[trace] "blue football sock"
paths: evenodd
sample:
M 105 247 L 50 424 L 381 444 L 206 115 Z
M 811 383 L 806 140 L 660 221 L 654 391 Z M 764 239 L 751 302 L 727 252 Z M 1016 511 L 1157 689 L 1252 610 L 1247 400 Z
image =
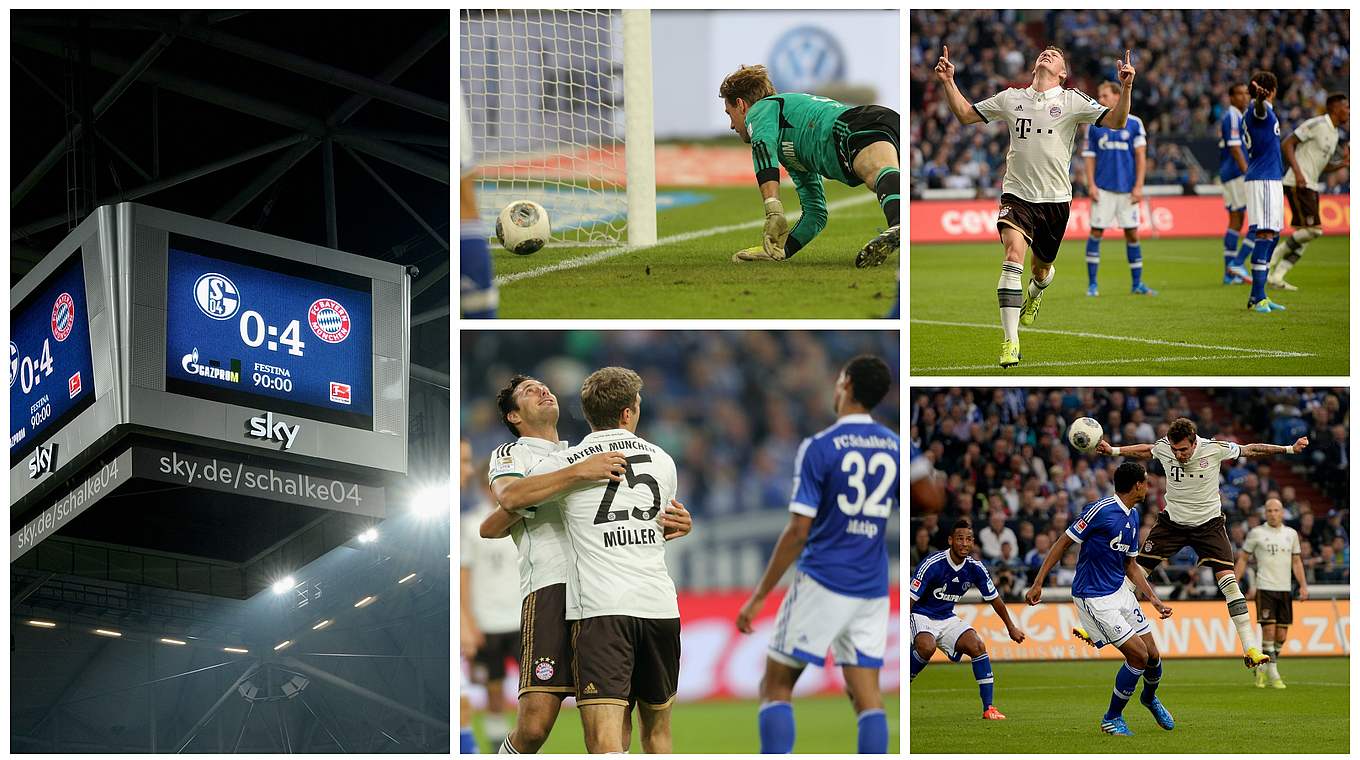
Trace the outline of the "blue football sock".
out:
M 888 727 L 885 714 L 882 709 L 871 709 L 860 713 L 857 720 L 858 732 L 857 753 L 862 754 L 886 754 L 888 747 Z
M 1126 257 L 1129 264 L 1132 280 L 1132 287 L 1137 288 L 1141 283 L 1141 279 L 1143 263 L 1142 262 L 1141 243 L 1128 243 L 1126 247 Z
M 1255 243 L 1254 235 L 1256 227 L 1253 225 L 1248 227 L 1246 235 L 1242 238 L 1241 245 L 1233 261 L 1233 266 L 1238 267 L 1242 267 L 1249 256 L 1251 256 Z
M 1143 681 L 1144 685 L 1141 697 L 1141 701 L 1145 703 L 1149 703 L 1155 698 L 1155 694 L 1162 672 L 1162 662 L 1158 659 L 1148 663 L 1143 675 Z
M 1225 232 L 1224 239 L 1224 252 L 1225 272 L 1233 264 L 1241 237 L 1239 231 L 1235 229 L 1229 229 Z
M 1109 708 L 1103 718 L 1110 720 L 1121 716 L 1124 708 L 1131 698 L 1143 671 L 1131 667 L 1125 662 L 1117 674 Z
M 460 303 L 462 316 L 471 319 L 495 319 L 498 302 L 498 294 L 493 278 L 491 255 L 485 228 L 481 222 L 476 220 L 465 220 L 461 223 L 460 236 Z
M 986 653 L 973 659 L 971 663 L 974 676 L 979 688 L 980 696 L 984 710 L 993 704 L 994 679 L 989 657 Z
M 912 680 L 927 666 L 928 660 L 921 658 L 919 654 L 913 649 L 911 653 L 910 676 Z
M 1268 276 L 1269 262 L 1277 240 L 1264 238 L 1256 240 L 1252 253 L 1252 288 L 1249 302 L 1254 303 L 1266 297 L 1266 281 Z
M 795 735 L 795 726 L 792 705 L 787 702 L 770 702 L 763 705 L 758 712 L 758 720 L 761 754 L 787 754 L 793 751 Z
M 471 727 L 464 727 L 460 729 L 460 754 L 475 754 L 479 753 L 479 749 Z
M 1086 260 L 1088 272 L 1088 283 L 1093 286 L 1097 284 L 1097 274 L 1099 263 L 1101 238 L 1089 237 L 1086 243 Z

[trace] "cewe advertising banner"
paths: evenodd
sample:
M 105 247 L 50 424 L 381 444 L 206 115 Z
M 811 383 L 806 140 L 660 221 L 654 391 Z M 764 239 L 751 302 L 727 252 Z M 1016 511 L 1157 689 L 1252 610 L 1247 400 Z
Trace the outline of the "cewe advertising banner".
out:
M 956 606 L 956 613 L 982 637 L 992 658 L 997 661 L 1018 660 L 1122 659 L 1120 652 L 1109 644 L 1097 650 L 1076 638 L 1071 631 L 1082 624 L 1072 603 L 1045 603 L 1032 607 L 1022 604 L 1007 604 L 1012 619 L 1028 636 L 1022 645 L 1010 641 L 1003 624 L 988 604 L 962 604 Z M 1242 651 L 1223 601 L 1168 601 L 1174 614 L 1162 621 L 1149 603 L 1141 603 L 1142 611 L 1150 622 L 1154 639 L 1162 656 L 1170 658 L 1210 657 L 1240 657 Z M 1311 600 L 1293 603 L 1293 620 L 1284 650 L 1284 657 L 1317 656 L 1345 656 L 1349 654 L 1349 600 Z M 1256 610 L 1252 601 L 1251 612 L 1254 621 Z
M 996 199 L 980 200 L 934 201 L 913 200 L 910 205 L 910 239 L 912 243 L 968 242 L 993 242 L 999 240 L 996 229 L 998 203 Z M 1145 238 L 1222 237 L 1228 218 L 1221 198 L 1217 196 L 1189 196 L 1145 197 L 1140 207 L 1140 236 Z M 1349 194 L 1320 196 L 1319 214 L 1325 235 L 1349 235 Z M 1080 198 L 1073 201 L 1065 235 L 1067 241 L 1084 239 L 1090 232 L 1090 199 Z M 1290 210 L 1285 204 L 1285 231 L 1292 231 Z M 1122 233 L 1112 229 L 1111 233 L 1122 239 Z

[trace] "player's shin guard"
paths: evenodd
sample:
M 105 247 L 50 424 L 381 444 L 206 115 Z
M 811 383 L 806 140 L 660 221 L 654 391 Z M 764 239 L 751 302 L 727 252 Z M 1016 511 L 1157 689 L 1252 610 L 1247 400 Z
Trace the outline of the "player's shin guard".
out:
M 928 665 L 928 660 L 923 658 L 913 649 L 911 653 L 910 674 L 910 679 L 912 680 Z
M 857 753 L 862 754 L 886 754 L 888 749 L 888 729 L 885 712 L 881 709 L 871 709 L 859 713 L 857 720 L 858 735 L 857 744 Z
M 1126 257 L 1129 265 L 1132 281 L 1132 287 L 1136 289 L 1141 283 L 1141 278 L 1143 265 L 1141 249 L 1141 243 L 1128 243 L 1126 249 Z
M 1002 264 L 1001 275 L 998 282 L 997 291 L 1002 325 L 1006 341 L 1018 342 L 1018 328 L 1020 312 L 1024 300 L 1021 288 L 1021 279 L 1024 267 L 1020 264 L 1007 261 Z
M 1230 618 L 1236 629 L 1244 654 L 1251 648 L 1256 646 L 1253 627 L 1249 614 L 1248 605 L 1246 600 L 1240 589 L 1234 574 L 1227 573 L 1217 579 L 1217 584 L 1223 594 L 1226 601 Z
M 881 208 L 889 226 L 895 226 L 900 224 L 900 170 L 895 167 L 885 167 L 878 175 L 875 182 L 875 191 Z
M 1146 667 L 1143 674 L 1143 682 L 1144 684 L 1141 696 L 1141 701 L 1145 703 L 1149 703 L 1156 697 L 1155 693 L 1161 677 L 1162 671 L 1162 663 L 1159 657 L 1149 662 Z
M 1233 266 L 1238 267 L 1242 267 L 1246 261 L 1252 254 L 1254 247 L 1256 226 L 1249 226 L 1245 237 L 1242 238 L 1241 245 L 1233 261 Z
M 1086 243 L 1085 256 L 1088 272 L 1088 284 L 1091 286 L 1097 286 L 1097 278 L 1100 259 L 1100 250 L 1101 238 L 1089 237 Z
M 1266 286 L 1270 257 L 1275 246 L 1276 240 L 1271 238 L 1264 238 L 1256 240 L 1252 253 L 1252 264 L 1251 268 L 1252 280 L 1251 293 L 1248 303 L 1254 303 L 1266 297 Z
M 1035 298 L 1044 290 L 1051 285 L 1056 274 L 1056 267 L 1050 265 L 1048 276 L 1041 281 L 1033 277 L 1030 278 L 1028 285 L 1028 293 L 1031 298 Z
M 983 711 L 993 704 L 994 679 L 989 656 L 985 653 L 973 659 L 971 663 L 974 676 L 978 685 Z
M 478 754 L 479 750 L 472 728 L 470 726 L 460 728 L 460 754 Z
M 1241 238 L 1239 231 L 1235 229 L 1229 229 L 1225 232 L 1224 239 L 1224 257 L 1225 271 L 1233 265 Z
M 758 713 L 758 722 L 760 742 L 760 753 L 765 754 L 787 754 L 792 752 L 795 738 L 795 726 L 792 705 L 787 702 L 768 702 L 762 705 Z
M 498 303 L 498 294 L 493 278 L 491 255 L 484 225 L 478 220 L 465 220 L 461 223 L 460 236 L 460 303 L 462 316 L 471 319 L 495 319 Z
M 1121 716 L 1124 708 L 1131 698 L 1143 671 L 1132 667 L 1126 662 L 1121 667 L 1117 674 L 1109 708 L 1103 719 L 1110 720 Z

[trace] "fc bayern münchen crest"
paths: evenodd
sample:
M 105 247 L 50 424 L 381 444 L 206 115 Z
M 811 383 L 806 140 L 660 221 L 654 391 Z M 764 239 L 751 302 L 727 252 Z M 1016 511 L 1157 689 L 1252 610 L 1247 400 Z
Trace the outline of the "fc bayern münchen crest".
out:
M 1210 462 L 1207 457 L 1199 459 L 1199 464 L 1200 468 L 1206 468 L 1210 466 Z
M 342 342 L 349 334 L 351 327 L 351 321 L 347 311 L 339 302 L 328 298 L 321 298 L 313 302 L 308 311 L 308 321 L 313 332 L 323 341 L 334 344 Z
M 534 668 L 534 673 L 536 678 L 541 681 L 547 681 L 551 679 L 555 672 L 554 662 L 550 659 L 544 658 L 538 661 Z
M 1060 108 L 1056 105 L 1049 108 L 1049 113 L 1050 117 L 1055 118 L 1059 117 L 1062 112 Z
M 54 304 L 51 316 L 51 330 L 54 337 L 58 342 L 65 341 L 71 332 L 75 322 L 74 303 L 70 294 L 64 292 L 59 295 Z

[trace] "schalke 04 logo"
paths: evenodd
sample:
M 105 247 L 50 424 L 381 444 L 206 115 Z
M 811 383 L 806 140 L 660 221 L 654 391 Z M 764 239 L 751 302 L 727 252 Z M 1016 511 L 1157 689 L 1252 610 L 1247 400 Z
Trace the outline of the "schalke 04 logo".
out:
M 334 344 L 344 341 L 351 329 L 351 321 L 347 311 L 339 302 L 328 298 L 321 298 L 313 302 L 308 311 L 308 319 L 311 329 L 321 340 Z
M 200 276 L 194 286 L 194 299 L 199 309 L 207 316 L 215 320 L 226 320 L 231 318 L 237 313 L 241 301 L 239 291 L 233 282 L 223 274 L 209 272 Z
M 59 343 L 68 338 L 75 323 L 75 309 L 73 299 L 69 293 L 64 292 L 59 295 L 54 303 L 51 316 L 51 330 L 54 337 Z

